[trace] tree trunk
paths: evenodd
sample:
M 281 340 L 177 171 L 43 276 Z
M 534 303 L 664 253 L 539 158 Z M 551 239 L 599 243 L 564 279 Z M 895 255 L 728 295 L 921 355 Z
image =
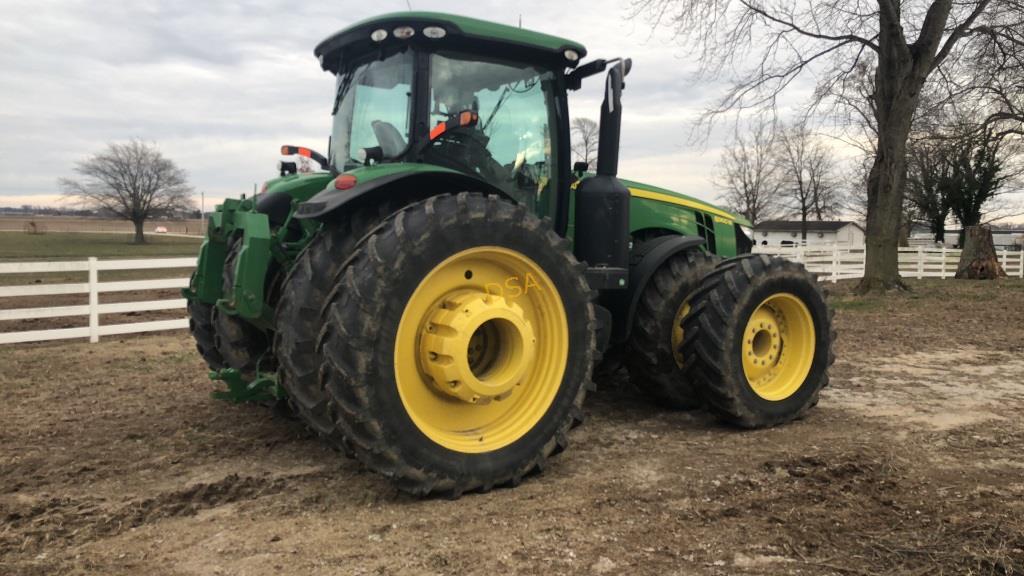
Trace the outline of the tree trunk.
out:
M 898 271 L 898 248 L 900 240 L 905 173 L 906 140 L 909 134 L 909 125 L 907 130 L 892 130 L 880 132 L 878 151 L 868 179 L 868 204 L 866 229 L 865 273 L 856 291 L 861 294 L 873 291 L 884 291 L 905 288 Z
M 940 222 L 937 218 L 932 224 L 932 230 L 934 234 L 934 238 L 936 243 L 945 243 L 945 215 Z
M 958 269 L 955 277 L 959 279 L 968 279 L 989 280 L 1007 276 L 996 256 L 991 229 L 983 226 L 970 226 L 965 229 L 965 245 L 962 251 Z
M 146 242 L 144 234 L 144 220 L 134 220 L 133 223 L 135 228 L 134 239 L 134 243 L 139 244 L 143 244 Z
M 908 78 L 911 74 L 912 62 L 910 55 L 892 54 L 890 60 L 883 59 L 876 71 L 878 138 L 875 158 L 867 183 L 867 208 L 865 273 L 855 292 L 861 294 L 906 289 L 898 271 L 898 259 L 906 175 L 906 149 L 913 116 L 918 104 L 920 84 Z

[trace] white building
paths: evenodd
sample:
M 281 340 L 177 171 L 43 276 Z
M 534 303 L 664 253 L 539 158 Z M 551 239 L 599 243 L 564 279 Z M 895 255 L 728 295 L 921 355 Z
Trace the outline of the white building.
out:
M 862 246 L 865 241 L 865 233 L 863 228 L 857 223 L 846 221 L 807 221 L 806 226 L 807 232 L 806 245 L 827 245 L 838 244 Z M 793 246 L 802 244 L 801 221 L 786 221 L 772 220 L 759 223 L 754 228 L 754 244 L 761 246 Z

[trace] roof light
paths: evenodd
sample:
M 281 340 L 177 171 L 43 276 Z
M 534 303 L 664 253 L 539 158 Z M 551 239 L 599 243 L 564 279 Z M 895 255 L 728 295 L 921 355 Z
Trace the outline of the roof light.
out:
M 334 180 L 334 185 L 337 190 L 347 190 L 353 188 L 357 183 L 357 177 L 351 174 L 341 174 Z
M 440 39 L 446 37 L 446 31 L 444 28 L 437 26 L 428 26 L 423 29 L 423 35 L 430 39 Z
M 416 30 L 409 26 L 404 26 L 393 29 L 393 35 L 397 38 L 404 40 L 408 39 L 414 36 Z
M 564 57 L 571 62 L 575 62 L 579 60 L 579 55 L 577 51 L 570 49 L 566 49 L 564 52 Z
M 381 42 L 388 37 L 388 33 L 385 29 L 377 29 L 372 32 L 370 36 L 371 40 L 375 42 Z

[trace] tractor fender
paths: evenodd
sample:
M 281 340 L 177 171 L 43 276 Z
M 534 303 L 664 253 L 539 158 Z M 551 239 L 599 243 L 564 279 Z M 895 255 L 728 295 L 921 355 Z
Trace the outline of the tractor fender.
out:
M 615 317 L 613 336 L 614 342 L 624 342 L 631 333 L 635 313 L 644 290 L 658 268 L 676 254 L 703 246 L 705 242 L 704 238 L 697 236 L 669 235 L 658 237 L 643 243 L 633 249 L 630 258 L 629 289 L 615 298 L 616 302 L 610 303 Z
M 359 183 L 347 190 L 337 190 L 332 183 L 324 190 L 299 205 L 294 217 L 298 219 L 328 219 L 344 207 L 354 207 L 364 200 L 371 194 L 401 193 L 416 200 L 447 192 L 472 191 L 497 194 L 504 198 L 515 201 L 509 194 L 497 187 L 479 178 L 467 174 L 439 168 L 435 171 L 410 171 L 376 177 L 364 183 Z

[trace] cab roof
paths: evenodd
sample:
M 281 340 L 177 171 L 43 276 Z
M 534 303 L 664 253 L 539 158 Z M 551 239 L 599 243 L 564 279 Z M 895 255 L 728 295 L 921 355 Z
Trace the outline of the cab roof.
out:
M 336 74 L 344 59 L 379 49 L 384 46 L 405 43 L 420 47 L 440 47 L 544 65 L 554 68 L 574 68 L 587 53 L 583 45 L 567 39 L 497 23 L 444 13 L 411 11 L 387 14 L 360 21 L 330 36 L 318 44 L 314 51 L 324 69 Z M 423 29 L 429 26 L 444 28 L 444 38 L 432 39 L 424 37 Z M 394 37 L 394 29 L 408 25 L 415 30 L 413 37 L 405 40 Z M 376 43 L 370 36 L 376 30 L 387 31 L 387 37 Z

